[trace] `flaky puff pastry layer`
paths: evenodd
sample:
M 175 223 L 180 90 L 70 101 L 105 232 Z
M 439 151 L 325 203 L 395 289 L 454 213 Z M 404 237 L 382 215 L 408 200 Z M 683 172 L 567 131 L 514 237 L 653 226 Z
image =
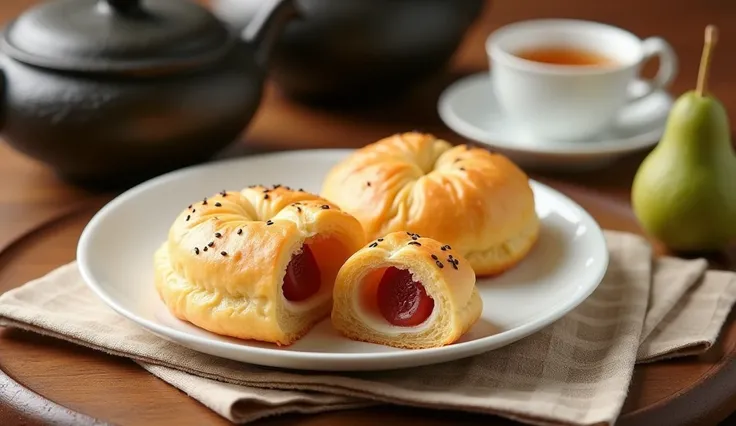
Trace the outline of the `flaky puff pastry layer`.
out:
M 369 240 L 394 231 L 411 231 L 450 244 L 469 260 L 477 275 L 493 275 L 507 270 L 527 255 L 538 237 L 539 221 L 536 214 L 534 197 L 527 175 L 505 156 L 465 145 L 456 146 L 428 134 L 413 132 L 390 136 L 360 149 L 331 169 L 323 184 L 321 195 L 335 203 L 360 221 Z
M 483 304 L 476 287 L 476 275 L 466 259 L 450 247 L 433 239 L 422 237 L 405 232 L 394 232 L 374 241 L 351 256 L 339 271 L 333 291 L 332 323 L 337 330 L 350 339 L 409 349 L 431 348 L 447 345 L 456 341 L 471 328 L 481 315 Z M 415 281 L 420 282 L 434 302 L 433 312 L 422 324 L 411 327 L 395 326 L 388 322 L 380 313 L 377 296 L 378 286 L 385 270 L 390 267 L 409 270 Z
M 170 228 L 167 239 L 155 253 L 155 285 L 161 299 L 176 317 L 212 332 L 222 335 L 288 345 L 300 338 L 317 322 L 329 315 L 333 283 L 338 270 L 345 260 L 366 242 L 362 228 L 356 219 L 317 195 L 277 186 L 273 188 L 255 186 L 236 192 L 222 192 L 191 205 L 180 213 Z M 301 251 L 303 244 L 308 244 L 320 268 L 322 282 L 317 293 L 304 301 L 292 302 L 284 298 L 282 287 L 286 269 L 293 255 Z

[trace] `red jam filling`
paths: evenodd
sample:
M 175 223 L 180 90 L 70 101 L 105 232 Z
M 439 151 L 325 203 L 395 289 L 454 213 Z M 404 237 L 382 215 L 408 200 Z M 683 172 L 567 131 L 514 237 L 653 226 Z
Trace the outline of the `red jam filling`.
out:
M 321 274 L 316 260 L 310 248 L 305 245 L 300 253 L 294 256 L 288 264 L 282 288 L 284 296 L 287 300 L 295 302 L 302 301 L 307 299 L 315 294 L 319 291 L 321 280 Z
M 409 327 L 421 324 L 430 316 L 434 308 L 434 300 L 427 295 L 424 286 L 419 282 L 413 281 L 410 271 L 391 267 L 385 271 L 379 284 L 377 294 L 378 307 L 383 317 L 393 325 Z

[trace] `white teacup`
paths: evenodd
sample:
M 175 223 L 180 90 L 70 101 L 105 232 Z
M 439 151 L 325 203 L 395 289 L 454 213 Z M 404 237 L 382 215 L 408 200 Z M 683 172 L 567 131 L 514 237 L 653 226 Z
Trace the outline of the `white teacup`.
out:
M 536 136 L 554 140 L 581 140 L 595 135 L 611 126 L 622 107 L 631 102 L 640 100 L 658 90 L 667 88 L 677 74 L 677 57 L 670 45 L 661 38 L 655 37 L 642 40 L 626 30 L 595 22 L 559 19 L 545 19 L 520 22 L 503 27 L 489 36 L 486 46 L 491 65 L 491 76 L 496 98 L 506 114 Z M 515 56 L 524 50 L 554 48 L 593 52 L 611 60 L 607 65 L 564 65 L 533 61 Z M 654 55 L 659 57 L 659 70 L 645 92 L 635 93 L 632 84 L 638 76 L 641 66 Z

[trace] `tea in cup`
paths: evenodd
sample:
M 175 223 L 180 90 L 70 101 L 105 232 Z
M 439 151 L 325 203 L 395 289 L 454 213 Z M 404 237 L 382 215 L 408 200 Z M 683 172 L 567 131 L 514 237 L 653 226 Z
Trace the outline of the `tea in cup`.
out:
M 520 21 L 497 30 L 487 39 L 486 48 L 490 60 L 492 85 L 497 101 L 506 115 L 533 134 L 546 139 L 572 141 L 590 138 L 610 127 L 615 121 L 618 112 L 629 103 L 641 100 L 659 90 L 666 89 L 676 77 L 678 65 L 677 57 L 670 45 L 658 36 L 642 40 L 626 30 L 604 24 L 587 21 L 559 19 Z M 633 90 L 643 64 L 655 56 L 659 57 L 659 70 L 645 91 L 637 93 Z

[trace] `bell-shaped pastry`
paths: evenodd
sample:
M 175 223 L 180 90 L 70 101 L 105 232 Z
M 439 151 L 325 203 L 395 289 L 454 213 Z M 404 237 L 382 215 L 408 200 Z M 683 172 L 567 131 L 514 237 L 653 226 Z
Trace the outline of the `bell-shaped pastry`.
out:
M 482 276 L 498 274 L 512 267 L 525 257 L 537 240 L 540 223 L 536 213 L 534 196 L 527 175 L 505 156 L 465 145 L 454 146 L 429 134 L 413 132 L 393 135 L 359 149 L 331 169 L 323 184 L 321 195 L 358 219 L 363 226 L 369 241 L 391 232 L 402 231 L 414 232 L 449 244 L 469 261 L 477 275 Z
M 356 219 L 322 198 L 306 192 L 292 190 L 278 185 L 272 188 L 257 186 L 247 188 L 239 192 L 222 192 L 194 203 L 180 213 L 170 228 L 168 238 L 155 253 L 155 285 L 161 299 L 173 315 L 206 330 L 222 335 L 288 345 L 300 338 L 316 323 L 329 315 L 332 304 L 332 292 L 335 278 L 344 261 L 365 243 L 362 227 Z
M 482 310 L 482 301 L 475 285 L 476 279 L 474 272 L 467 260 L 446 244 L 408 232 L 395 232 L 377 239 L 351 256 L 338 272 L 333 294 L 334 302 L 331 320 L 335 328 L 350 339 L 409 349 L 429 348 L 447 345 L 457 341 L 480 317 Z

